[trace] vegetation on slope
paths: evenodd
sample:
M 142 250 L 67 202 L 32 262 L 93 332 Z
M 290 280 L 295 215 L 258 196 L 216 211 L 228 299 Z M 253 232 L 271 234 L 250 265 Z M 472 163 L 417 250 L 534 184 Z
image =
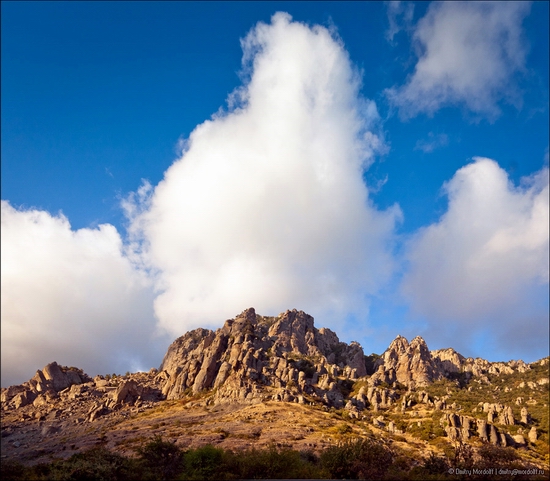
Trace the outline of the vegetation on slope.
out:
M 288 448 L 277 448 L 273 446 L 263 450 L 252 449 L 240 452 L 234 452 L 209 445 L 195 449 L 183 450 L 160 437 L 156 437 L 136 450 L 137 457 L 128 457 L 113 453 L 100 445 L 66 459 L 32 466 L 24 466 L 16 461 L 2 460 L 0 477 L 4 480 L 51 480 L 55 481 L 82 480 L 112 481 L 125 480 L 223 480 L 246 479 L 339 479 L 402 480 L 459 479 L 538 480 L 547 479 L 547 474 L 521 461 L 513 449 L 484 445 L 475 457 L 469 445 L 458 445 L 445 456 L 432 455 L 420 462 L 409 457 L 403 452 L 387 444 L 369 437 L 349 440 L 339 445 L 327 448 L 318 455 L 310 451 L 299 452 Z

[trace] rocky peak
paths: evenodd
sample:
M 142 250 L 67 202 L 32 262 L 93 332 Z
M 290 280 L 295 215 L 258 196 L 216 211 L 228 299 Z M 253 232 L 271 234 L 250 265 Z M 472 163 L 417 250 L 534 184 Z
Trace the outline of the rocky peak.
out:
M 194 330 L 177 339 L 170 347 L 159 369 L 166 380 L 163 391 L 169 399 L 178 398 L 190 391 L 197 393 L 201 390 L 215 388 L 220 392 L 219 398 L 247 400 L 254 398 L 266 387 L 281 389 L 292 389 L 295 395 L 314 394 L 322 398 L 339 375 L 352 379 L 366 375 L 364 352 L 358 343 L 347 344 L 340 341 L 335 333 L 325 328 L 315 329 L 313 317 L 295 309 L 286 311 L 275 317 L 264 317 L 257 314 L 253 308 L 249 308 L 234 318 L 226 321 L 223 327 L 215 332 L 203 329 Z M 322 381 L 327 385 L 320 389 L 317 384 Z
M 37 370 L 36 374 L 28 381 L 20 385 L 12 386 L 6 389 L 2 389 L 1 401 L 7 405 L 17 408 L 46 399 L 50 400 L 58 397 L 58 393 L 74 385 L 77 385 L 91 381 L 91 378 L 81 370 L 73 367 L 60 366 L 55 361 L 48 364 L 41 370 Z
M 456 373 L 461 372 L 466 360 L 466 358 L 451 348 L 446 348 L 448 349 L 443 349 L 432 351 L 431 354 L 433 358 L 438 369 L 442 372 L 447 376 L 451 373 Z
M 409 344 L 408 340 L 404 337 L 399 334 L 390 344 L 390 345 L 384 354 L 388 353 L 389 355 L 394 354 L 402 354 L 406 352 L 409 348 Z
M 295 310 L 288 310 L 277 317 L 275 321 L 270 327 L 267 336 L 270 338 L 276 338 L 272 348 L 277 355 L 281 355 L 284 352 L 292 352 L 304 355 L 317 355 L 319 351 L 316 347 L 314 340 L 315 335 L 313 318 L 302 311 L 299 311 Z
M 424 339 L 418 335 L 410 343 L 403 337 L 398 335 L 388 348 L 375 364 L 375 372 L 370 381 L 373 385 L 382 382 L 390 383 L 398 382 L 411 388 L 425 386 L 429 383 L 444 377 L 450 378 L 459 373 L 463 373 L 467 377 L 477 377 L 481 378 L 487 374 L 511 374 L 515 372 L 525 372 L 531 369 L 529 365 L 522 361 L 492 362 L 479 358 L 466 358 L 451 348 L 430 351 Z
M 441 377 L 441 371 L 437 369 L 436 365 L 426 343 L 422 337 L 417 336 L 409 343 L 406 338 L 398 335 L 374 366 L 376 371 L 371 378 L 371 383 L 375 385 L 378 383 L 383 382 L 390 384 L 398 382 L 412 388 L 419 386 L 424 386 L 436 379 Z

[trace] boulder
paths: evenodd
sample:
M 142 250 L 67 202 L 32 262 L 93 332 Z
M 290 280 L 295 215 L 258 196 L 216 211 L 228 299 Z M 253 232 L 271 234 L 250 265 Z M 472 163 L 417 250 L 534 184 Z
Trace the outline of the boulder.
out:
M 500 412 L 499 417 L 499 423 L 505 425 L 514 425 L 515 421 L 512 409 L 510 406 L 507 406 Z
M 121 382 L 117 389 L 111 395 L 115 405 L 125 402 L 129 403 L 134 402 L 141 392 L 136 382 L 132 380 Z
M 515 444 L 520 446 L 524 446 L 526 443 L 524 436 L 520 434 L 517 434 L 512 437 L 514 441 Z
M 36 407 L 44 406 L 48 404 L 48 401 L 47 401 L 45 396 L 41 394 L 40 394 L 34 399 L 33 404 L 33 406 Z
M 88 422 L 92 422 L 97 419 L 97 418 L 106 414 L 110 411 L 109 410 L 105 405 L 104 403 L 95 403 L 89 410 L 87 414 L 87 420 Z
M 383 416 L 378 416 L 377 418 L 373 418 L 372 422 L 373 426 L 380 428 L 383 428 L 385 425 Z
M 70 386 L 69 380 L 58 364 L 54 361 L 43 368 L 42 373 L 46 381 L 49 381 L 49 383 L 54 390 L 58 392 Z M 77 382 L 81 382 L 79 377 Z
M 521 412 L 521 423 L 525 424 L 529 424 L 531 422 L 531 418 L 529 413 L 526 407 L 522 407 Z
M 20 385 L 13 385 L 6 388 L 2 388 L 1 394 L 1 398 L 0 399 L 2 403 L 7 403 L 17 394 L 24 392 L 26 389 L 24 386 Z
M 11 401 L 11 402 L 16 409 L 27 405 L 32 403 L 35 399 L 37 395 L 33 392 L 29 390 L 26 390 L 15 395 Z
M 488 435 L 487 430 L 488 424 L 487 426 L 487 421 L 481 419 L 477 419 L 476 422 L 477 423 L 478 435 L 481 441 L 488 441 Z

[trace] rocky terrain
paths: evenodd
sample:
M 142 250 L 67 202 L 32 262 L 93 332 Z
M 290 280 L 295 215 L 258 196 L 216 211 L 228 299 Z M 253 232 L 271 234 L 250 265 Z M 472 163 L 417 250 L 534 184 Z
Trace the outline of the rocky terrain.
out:
M 1 389 L 1 435 L 2 459 L 16 459 L 28 464 L 64 458 L 98 444 L 128 455 L 143 442 L 158 434 L 182 447 L 210 444 L 231 449 L 275 445 L 314 450 L 354 437 L 374 435 L 410 453 L 411 458 L 424 458 L 431 452 L 440 452 L 457 443 L 466 443 L 475 448 L 487 443 L 514 448 L 528 462 L 548 470 L 548 358 L 529 364 L 519 361 L 492 363 L 482 359 L 465 358 L 452 349 L 431 351 L 421 337 L 409 341 L 399 335 L 381 356 L 366 356 L 358 343 L 343 344 L 330 329 L 315 328 L 313 318 L 301 311 L 291 310 L 274 317 L 263 317 L 248 309 L 216 330 L 196 329 L 175 340 L 169 348 L 159 368 L 145 373 L 90 377 L 77 368 L 48 364 L 26 383 Z

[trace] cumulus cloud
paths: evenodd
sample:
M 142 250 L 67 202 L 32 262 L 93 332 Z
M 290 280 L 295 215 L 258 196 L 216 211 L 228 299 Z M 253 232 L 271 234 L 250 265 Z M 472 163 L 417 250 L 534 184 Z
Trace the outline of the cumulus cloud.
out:
M 167 343 L 154 333 L 155 323 L 152 309 L 153 293 L 147 279 L 135 269 L 124 255 L 121 238 L 114 227 L 106 224 L 93 229 L 72 230 L 68 221 L 63 215 L 53 216 L 41 210 L 18 210 L 3 200 L 1 206 L 1 326 L 2 334 L 1 367 L 3 386 L 19 383 L 29 379 L 37 369 L 54 360 L 63 365 L 72 365 L 82 368 L 91 375 L 157 367 Z
M 520 104 L 520 94 L 516 84 L 516 74 L 525 70 L 525 61 L 527 49 L 523 36 L 522 21 L 530 10 L 530 2 L 432 2 L 424 16 L 414 28 L 413 41 L 418 58 L 414 71 L 403 86 L 389 89 L 385 92 L 392 104 L 398 107 L 402 117 L 409 118 L 423 112 L 430 115 L 442 107 L 449 105 L 460 105 L 479 115 L 494 119 L 500 113 L 499 104 L 502 100 L 516 105 Z
M 453 347 L 486 333 L 510 355 L 527 346 L 543 355 L 548 348 L 549 219 L 549 189 L 548 166 L 524 180 L 517 187 L 511 183 L 506 173 L 495 161 L 485 158 L 474 158 L 475 162 L 460 169 L 444 187 L 449 202 L 447 211 L 439 221 L 419 231 L 409 243 L 407 257 L 410 267 L 403 280 L 403 290 L 415 312 L 427 318 L 432 334 Z
M 288 14 L 277 13 L 270 24 L 258 23 L 242 41 L 244 85 L 229 96 L 229 111 L 221 111 L 195 129 L 183 144 L 183 155 L 165 173 L 164 178 L 155 188 L 145 188 L 124 203 L 131 221 L 129 230 L 145 266 L 156 275 L 155 312 L 162 326 L 175 336 L 194 326 L 216 324 L 252 305 L 261 313 L 274 314 L 293 306 L 311 312 L 322 324 L 335 326 L 351 314 L 365 316 L 368 309 L 367 295 L 375 293 L 392 273 L 391 241 L 395 224 L 401 216 L 398 206 L 381 213 L 370 203 L 361 172 L 371 164 L 374 154 L 386 145 L 378 129 L 379 119 L 375 103 L 359 97 L 360 79 L 339 39 L 327 28 L 294 22 Z

